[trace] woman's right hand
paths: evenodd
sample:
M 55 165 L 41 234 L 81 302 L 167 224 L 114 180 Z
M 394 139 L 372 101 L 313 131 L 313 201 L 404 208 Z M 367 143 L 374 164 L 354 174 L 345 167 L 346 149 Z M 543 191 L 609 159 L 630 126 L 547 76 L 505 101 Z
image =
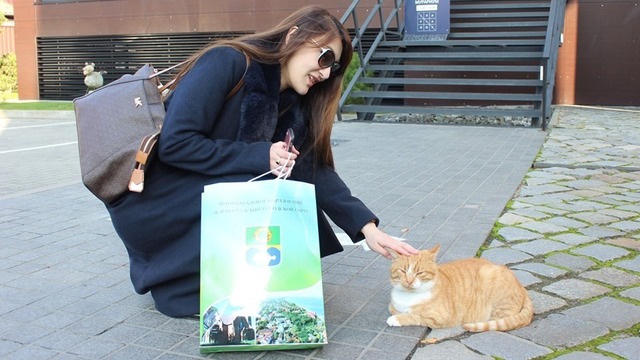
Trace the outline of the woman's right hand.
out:
M 295 160 L 300 153 L 293 145 L 291 148 L 291 152 L 287 151 L 287 145 L 284 141 L 280 141 L 272 144 L 270 148 L 270 167 L 271 171 L 274 175 L 279 176 L 284 173 L 289 173 L 295 164 Z

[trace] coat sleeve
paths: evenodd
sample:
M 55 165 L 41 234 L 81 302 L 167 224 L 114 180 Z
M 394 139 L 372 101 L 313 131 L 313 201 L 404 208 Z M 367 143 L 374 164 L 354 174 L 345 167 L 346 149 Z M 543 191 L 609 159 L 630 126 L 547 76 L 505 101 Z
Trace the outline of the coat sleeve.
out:
M 380 219 L 359 199 L 352 194 L 349 188 L 333 168 L 326 166 L 320 166 L 313 170 L 312 157 L 312 153 L 302 158 L 295 165 L 292 178 L 298 180 L 309 182 L 314 184 L 316 189 L 316 198 L 319 208 L 339 227 L 355 242 L 365 239 L 360 230 L 368 223 L 372 221 L 378 224 Z
M 267 142 L 248 143 L 236 141 L 237 134 L 229 131 L 221 137 L 213 130 L 222 126 L 216 122 L 227 121 L 222 128 L 237 129 L 240 119 L 239 111 L 225 111 L 225 97 L 240 80 L 246 69 L 246 60 L 243 54 L 230 47 L 213 48 L 203 55 L 183 77 L 167 102 L 167 111 L 159 141 L 158 154 L 161 161 L 178 168 L 213 176 L 248 173 L 259 174 L 269 170 L 269 151 L 271 144 Z M 242 90 L 231 100 L 239 107 Z

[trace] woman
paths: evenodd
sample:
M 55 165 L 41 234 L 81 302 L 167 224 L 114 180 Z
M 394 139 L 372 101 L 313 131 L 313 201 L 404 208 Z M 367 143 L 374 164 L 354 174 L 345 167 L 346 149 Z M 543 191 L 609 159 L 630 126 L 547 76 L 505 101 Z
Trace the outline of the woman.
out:
M 342 25 L 324 9 L 312 6 L 300 9 L 271 30 L 217 43 L 196 54 L 178 76 L 179 80 L 166 102 L 167 112 L 158 146 L 158 158 L 148 171 L 144 192 L 128 194 L 109 207 L 112 220 L 129 253 L 131 278 L 137 293 L 151 292 L 158 310 L 168 316 L 179 317 L 195 314 L 199 309 L 200 197 L 204 186 L 215 182 L 246 181 L 266 172 L 278 173 L 283 165 L 286 171 L 292 168 L 291 179 L 316 184 L 321 255 L 326 256 L 343 250 L 323 211 L 356 242 L 364 238 L 370 248 L 390 259 L 389 249 L 403 255 L 418 253 L 414 248 L 387 235 L 377 228 L 378 218 L 359 200 L 351 195 L 350 191 L 334 170 L 330 136 L 339 98 L 343 73 L 351 61 L 352 49 L 348 33 Z M 289 127 L 295 132 L 294 146 L 289 151 L 283 139 Z M 230 98 L 224 99 L 241 80 L 243 86 Z M 245 53 L 250 59 L 248 67 Z

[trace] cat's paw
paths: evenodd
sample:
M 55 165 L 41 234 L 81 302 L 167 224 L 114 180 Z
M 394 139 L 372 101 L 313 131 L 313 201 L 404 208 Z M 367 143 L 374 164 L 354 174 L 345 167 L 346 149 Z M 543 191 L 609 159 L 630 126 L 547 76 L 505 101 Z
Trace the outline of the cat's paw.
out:
M 395 315 L 393 316 L 388 317 L 387 321 L 386 321 L 388 326 L 402 326 Z

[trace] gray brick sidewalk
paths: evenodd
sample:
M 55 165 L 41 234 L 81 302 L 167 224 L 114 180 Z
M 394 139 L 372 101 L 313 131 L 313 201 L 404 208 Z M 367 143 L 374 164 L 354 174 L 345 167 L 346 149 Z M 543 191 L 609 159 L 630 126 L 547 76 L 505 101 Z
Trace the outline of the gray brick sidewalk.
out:
M 382 218 L 382 225 L 391 234 L 405 238 L 418 248 L 443 243 L 442 261 L 475 255 L 482 246 L 482 256 L 512 266 L 530 291 L 537 312 L 533 325 L 510 333 L 468 334 L 455 329 L 431 331 L 419 327 L 387 328 L 388 261 L 353 245 L 340 254 L 323 259 L 323 279 L 329 342 L 323 349 L 285 352 L 215 354 L 205 358 L 228 359 L 463 359 L 486 358 L 523 359 L 552 354 L 564 358 L 637 358 L 640 296 L 637 224 L 640 179 L 635 178 L 628 150 L 633 150 L 640 131 L 631 132 L 638 113 L 560 107 L 551 131 L 547 134 L 536 129 L 439 126 L 400 124 L 337 123 L 334 134 L 337 169 L 355 193 Z M 73 117 L 27 114 L 0 117 L 0 353 L 0 357 L 14 359 L 175 359 L 202 358 L 197 349 L 197 321 L 168 318 L 156 312 L 149 297 L 134 294 L 129 281 L 126 251 L 112 229 L 106 210 L 80 184 Z M 613 132 L 611 118 L 615 116 L 619 135 L 607 151 L 608 132 Z M 584 149 L 585 158 L 556 150 L 566 142 L 571 151 Z M 423 346 L 419 343 L 425 336 L 440 338 L 439 343 Z M 595 128 L 593 141 L 582 135 L 585 126 Z M 629 167 L 620 171 L 620 157 L 621 153 Z M 495 223 L 500 229 L 496 237 L 489 237 Z M 605 162 L 610 168 L 599 168 L 598 161 Z M 582 163 L 567 163 L 579 157 Z M 537 155 L 536 168 L 529 170 Z
M 555 122 L 531 170 L 526 175 L 522 185 L 496 223 L 496 234 L 483 245 L 481 257 L 510 266 L 529 291 L 535 310 L 534 322 L 527 327 L 506 333 L 469 334 L 461 330 L 433 331 L 427 337 L 441 339 L 438 344 L 418 348 L 412 359 L 492 358 L 517 359 L 550 358 L 564 359 L 640 359 L 640 174 L 638 170 L 640 142 L 640 112 L 632 110 L 597 109 L 574 107 L 560 107 L 554 115 Z

